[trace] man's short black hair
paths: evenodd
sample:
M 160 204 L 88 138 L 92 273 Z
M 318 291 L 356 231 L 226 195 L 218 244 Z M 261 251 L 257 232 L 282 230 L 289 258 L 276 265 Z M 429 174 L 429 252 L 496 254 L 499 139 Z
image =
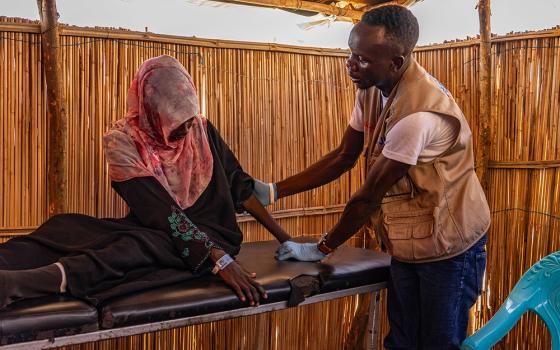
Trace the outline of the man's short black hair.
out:
M 365 13 L 362 17 L 361 22 L 370 26 L 380 26 L 385 28 L 385 34 L 387 39 L 393 41 L 402 46 L 405 56 L 412 52 L 417 42 L 419 35 L 419 26 L 416 17 L 406 7 L 397 5 L 389 5 L 376 8 Z

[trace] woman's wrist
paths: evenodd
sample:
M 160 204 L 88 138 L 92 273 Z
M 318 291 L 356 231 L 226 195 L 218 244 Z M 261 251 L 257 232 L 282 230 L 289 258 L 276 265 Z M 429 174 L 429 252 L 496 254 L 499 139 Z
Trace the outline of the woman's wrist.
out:
M 226 254 L 222 249 L 214 248 L 212 248 L 210 253 L 210 257 L 214 263 L 217 261 Z
M 213 274 L 217 274 L 219 272 L 223 270 L 232 263 L 234 262 L 234 259 L 228 254 L 224 254 L 220 259 L 215 262 L 215 265 L 211 271 Z

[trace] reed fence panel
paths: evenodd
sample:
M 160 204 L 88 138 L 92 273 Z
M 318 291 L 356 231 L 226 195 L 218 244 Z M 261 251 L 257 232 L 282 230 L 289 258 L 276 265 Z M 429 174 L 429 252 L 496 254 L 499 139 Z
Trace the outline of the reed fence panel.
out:
M 248 173 L 264 181 L 277 181 L 301 170 L 338 145 L 353 107 L 354 87 L 346 77 L 344 63 L 346 52 L 339 50 L 305 49 L 287 46 L 229 42 L 173 37 L 123 31 L 63 27 L 61 40 L 68 115 L 68 210 L 100 217 L 118 217 L 125 214 L 126 206 L 110 188 L 102 147 L 101 137 L 111 124 L 125 114 L 127 88 L 142 60 L 165 53 L 177 57 L 192 75 L 199 92 L 203 112 L 217 127 Z M 524 271 L 540 258 L 559 248 L 560 190 L 559 182 L 560 58 L 560 29 L 546 32 L 496 38 L 492 47 L 492 100 L 489 199 L 493 217 L 488 246 L 488 265 L 482 297 L 473 311 L 472 328 L 478 328 L 492 316 Z M 46 98 L 41 63 L 40 35 L 36 23 L 17 23 L 4 19 L 0 23 L 0 184 L 0 240 L 27 233 L 46 220 Z M 256 329 L 268 349 L 337 349 L 343 347 L 359 298 L 351 297 L 337 301 L 296 309 L 85 345 L 76 348 L 136 348 L 139 344 L 147 348 L 175 344 L 193 344 L 192 348 L 223 348 L 225 340 L 235 347 L 254 346 Z M 362 159 L 355 169 L 329 185 L 281 200 L 270 208 L 279 221 L 292 235 L 313 234 L 318 235 L 333 226 L 349 196 L 361 185 L 363 164 Z M 467 117 L 478 145 L 478 47 L 475 40 L 420 48 L 415 53 L 417 60 L 451 91 Z M 509 349 L 516 345 L 520 348 L 545 349 L 550 348 L 550 339 L 542 323 L 535 316 L 526 317 L 497 348 Z M 249 218 L 239 217 L 246 241 L 270 239 L 270 235 Z M 355 245 L 364 245 L 363 233 L 351 242 Z

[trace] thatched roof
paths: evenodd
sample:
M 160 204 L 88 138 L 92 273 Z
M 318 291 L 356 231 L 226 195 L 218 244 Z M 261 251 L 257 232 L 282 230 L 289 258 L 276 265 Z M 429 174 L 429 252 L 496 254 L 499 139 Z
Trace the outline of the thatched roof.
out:
M 340 20 L 347 20 L 358 21 L 364 12 L 377 6 L 388 4 L 398 4 L 406 6 L 412 5 L 423 0 L 212 0 L 214 1 L 276 8 L 282 9 L 298 13 L 304 15 L 314 15 L 318 13 L 335 16 Z

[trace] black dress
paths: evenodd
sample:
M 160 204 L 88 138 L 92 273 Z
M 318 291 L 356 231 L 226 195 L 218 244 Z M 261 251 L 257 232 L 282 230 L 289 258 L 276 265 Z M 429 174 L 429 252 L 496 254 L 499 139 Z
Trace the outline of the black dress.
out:
M 79 214 L 63 214 L 52 217 L 31 234 L 14 238 L 0 245 L 0 269 L 29 269 L 51 264 L 58 261 L 64 265 L 67 276 L 67 289 L 70 294 L 98 303 L 110 297 L 193 278 L 208 272 L 212 265 L 208 257 L 212 247 L 221 248 L 234 257 L 238 253 L 243 238 L 235 217 L 236 210 L 252 194 L 254 183 L 252 178 L 244 172 L 236 158 L 214 127 L 208 122 L 208 136 L 214 163 L 211 181 L 197 201 L 189 208 L 182 210 L 154 177 L 136 178 L 122 182 L 113 182 L 112 186 L 130 207 L 130 213 L 122 219 L 101 219 Z

